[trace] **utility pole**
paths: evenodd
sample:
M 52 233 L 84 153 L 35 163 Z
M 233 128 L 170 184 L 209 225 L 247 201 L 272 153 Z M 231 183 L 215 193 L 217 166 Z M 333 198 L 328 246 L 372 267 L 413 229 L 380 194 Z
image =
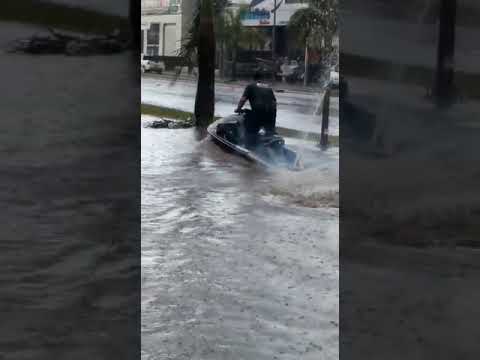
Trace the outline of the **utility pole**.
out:
M 330 108 L 330 104 L 331 86 L 329 83 L 326 88 L 323 100 L 322 111 L 322 120 L 321 131 L 320 146 L 323 150 L 327 149 L 328 145 L 329 124 Z
M 277 4 L 277 0 L 274 0 L 273 17 L 272 36 L 272 78 L 274 82 L 275 80 L 275 63 L 276 55 L 275 51 L 276 37 L 276 18 Z
M 455 43 L 455 30 L 456 20 L 457 0 L 441 0 L 439 19 L 439 34 L 437 56 L 437 65 L 435 77 L 434 92 L 435 98 L 438 104 L 443 104 L 450 101 L 453 95 L 454 81 L 454 65 Z

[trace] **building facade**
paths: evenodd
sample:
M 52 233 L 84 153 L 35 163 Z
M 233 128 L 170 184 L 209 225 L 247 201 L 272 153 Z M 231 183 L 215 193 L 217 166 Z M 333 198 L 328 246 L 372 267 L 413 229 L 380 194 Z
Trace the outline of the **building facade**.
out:
M 155 56 L 178 56 L 183 40 L 186 36 L 193 20 L 194 0 L 141 0 L 141 33 L 142 55 Z M 242 5 L 247 5 L 249 10 L 242 19 L 243 26 L 261 28 L 267 40 L 263 50 L 268 51 L 271 47 L 272 29 L 274 25 L 273 8 L 277 5 L 275 25 L 276 40 L 275 49 L 276 56 L 286 56 L 292 53 L 292 50 L 298 47 L 302 53 L 303 46 L 290 42 L 287 27 L 292 15 L 298 10 L 309 6 L 307 0 L 234 0 L 229 3 L 229 8 L 235 11 Z
M 288 26 L 290 19 L 294 13 L 298 10 L 309 6 L 307 0 L 250 0 L 246 1 L 240 0 L 237 6 L 244 4 L 248 5 L 248 11 L 242 16 L 242 24 L 246 27 L 256 28 L 265 34 L 267 40 L 264 50 L 271 51 L 272 45 L 272 38 L 273 28 L 275 28 L 275 55 L 282 57 L 292 55 L 297 44 L 291 42 L 289 35 Z
M 270 27 L 274 26 L 274 18 L 273 11 L 276 5 L 276 13 L 275 26 L 282 27 L 287 26 L 291 17 L 297 10 L 308 7 L 308 0 L 252 0 L 249 5 L 249 10 L 243 17 L 242 22 L 244 26 L 261 27 Z
M 182 44 L 182 40 L 187 34 L 192 20 L 193 8 L 192 0 L 141 0 L 141 7 L 142 11 L 141 18 L 141 33 L 142 55 L 157 56 L 177 56 Z

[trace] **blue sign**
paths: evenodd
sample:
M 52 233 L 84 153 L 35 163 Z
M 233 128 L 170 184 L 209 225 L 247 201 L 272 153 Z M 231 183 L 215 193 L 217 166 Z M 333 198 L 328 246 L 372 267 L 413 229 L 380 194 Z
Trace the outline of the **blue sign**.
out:
M 259 9 L 255 9 L 255 10 L 247 12 L 242 16 L 242 20 L 265 20 L 270 19 L 270 12 L 264 9 L 260 10 Z

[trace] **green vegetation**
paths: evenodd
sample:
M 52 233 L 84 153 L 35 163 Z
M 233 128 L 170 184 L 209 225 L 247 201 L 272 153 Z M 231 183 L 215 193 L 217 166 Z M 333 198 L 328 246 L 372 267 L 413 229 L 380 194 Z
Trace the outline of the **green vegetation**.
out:
M 221 15 L 216 17 L 215 31 L 219 49 L 220 49 L 220 64 L 222 77 L 224 77 L 225 62 L 226 58 L 225 53 L 229 53 L 232 65 L 231 74 L 232 79 L 236 79 L 238 56 L 239 49 L 244 48 L 251 50 L 263 48 L 266 42 L 266 38 L 263 32 L 256 28 L 242 26 L 242 18 L 248 10 L 248 5 L 241 5 L 238 10 L 226 9 Z
M 183 121 L 191 121 L 193 114 L 189 112 L 182 111 L 170 108 L 162 107 L 153 105 L 145 104 L 141 104 L 141 114 L 153 116 L 161 118 L 165 118 L 178 120 Z
M 304 84 L 307 85 L 308 81 L 309 50 L 314 49 L 320 51 L 324 57 L 333 53 L 332 41 L 337 29 L 337 16 L 338 0 L 310 0 L 310 6 L 296 11 L 291 18 L 288 27 L 299 43 L 304 45 L 305 51 L 305 71 Z
M 20 22 L 58 28 L 71 31 L 75 31 L 95 33 L 106 33 L 118 29 L 122 31 L 127 32 L 130 26 L 128 18 L 119 16 L 105 14 L 100 12 L 62 5 L 47 3 L 41 1 L 27 0 L 18 0 L 16 1 L 4 1 L 2 4 L 2 9 L 0 13 L 0 20 L 8 21 Z
M 296 11 L 292 16 L 289 23 L 289 28 L 298 40 L 310 48 L 320 50 L 332 50 L 332 40 L 337 30 L 337 26 L 338 0 L 310 0 L 310 6 L 307 8 L 303 8 Z

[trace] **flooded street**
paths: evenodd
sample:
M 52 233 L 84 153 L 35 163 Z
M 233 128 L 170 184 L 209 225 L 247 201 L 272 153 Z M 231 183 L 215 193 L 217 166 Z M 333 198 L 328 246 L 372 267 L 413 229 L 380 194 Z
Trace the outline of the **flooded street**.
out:
M 321 115 L 312 116 L 320 106 L 322 97 L 318 93 L 297 91 L 275 92 L 278 107 L 277 120 L 277 126 L 305 132 L 315 132 L 321 134 Z M 194 105 L 196 90 L 196 82 L 188 81 L 173 81 L 158 75 L 143 74 L 141 82 L 143 103 L 187 111 L 191 111 Z M 245 85 L 237 84 L 228 84 L 217 82 L 215 89 L 215 114 L 221 117 L 231 115 L 243 93 Z M 339 136 L 339 103 L 338 96 L 331 96 L 330 109 L 329 134 Z
M 208 139 L 197 141 L 192 130 L 175 130 L 142 128 L 142 359 L 338 359 L 338 147 L 323 153 L 300 142 L 296 144 L 303 153 L 308 169 L 301 172 L 269 172 L 223 151 Z
M 3 155 L 2 162 L 0 201 L 2 208 L 2 236 L 0 270 L 2 322 L 0 327 L 5 335 L 0 339 L 0 359 L 39 359 L 134 358 L 137 353 L 138 336 L 135 329 L 140 288 L 135 286 L 139 277 L 139 217 L 134 214 L 140 206 L 139 151 L 137 135 L 139 88 L 135 88 L 136 74 L 131 72 L 133 59 L 130 53 L 107 56 L 80 57 L 57 55 L 38 56 L 8 53 L 9 43 L 45 32 L 45 28 L 16 23 L 0 23 L 0 65 L 4 70 L 2 88 L 2 122 L 4 126 L 0 138 L 0 150 Z M 115 345 L 114 339 L 130 345 L 128 352 Z

